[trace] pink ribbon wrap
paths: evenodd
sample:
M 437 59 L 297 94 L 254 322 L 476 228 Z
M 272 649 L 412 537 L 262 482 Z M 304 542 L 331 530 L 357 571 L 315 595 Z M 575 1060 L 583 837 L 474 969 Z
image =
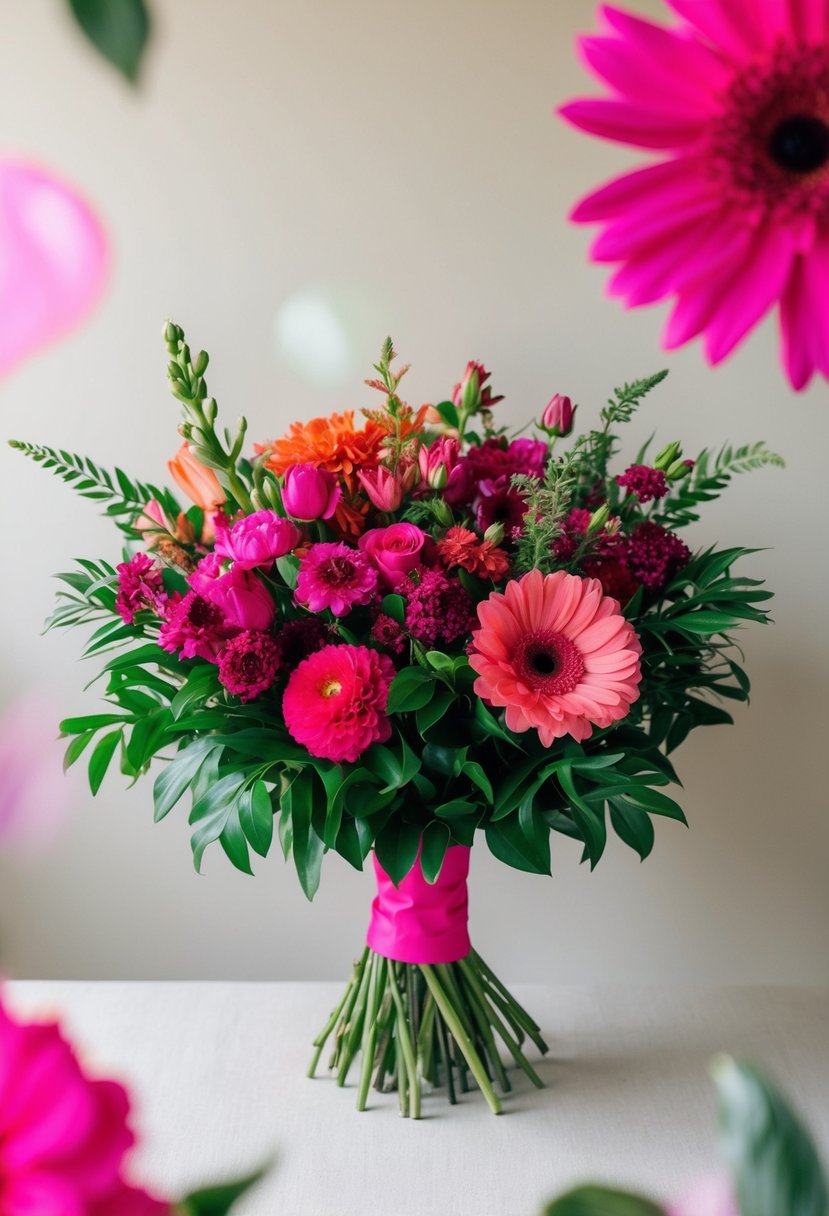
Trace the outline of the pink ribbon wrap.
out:
M 468 928 L 468 901 L 467 882 L 470 854 L 469 847 L 457 845 L 448 848 L 439 877 L 434 884 L 429 884 L 423 876 L 419 855 L 412 869 L 396 887 L 374 855 L 377 895 L 373 901 L 367 943 L 372 951 L 387 958 L 405 963 L 420 964 L 450 963 L 465 957 L 471 950 Z

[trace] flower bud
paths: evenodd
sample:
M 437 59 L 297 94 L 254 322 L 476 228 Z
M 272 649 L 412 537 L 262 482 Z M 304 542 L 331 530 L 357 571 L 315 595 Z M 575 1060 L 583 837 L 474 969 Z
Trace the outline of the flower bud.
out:
M 504 538 L 505 532 L 504 524 L 500 521 L 492 524 L 487 528 L 484 534 L 484 540 L 496 546 L 500 545 Z
M 652 467 L 664 471 L 679 458 L 681 451 L 681 444 L 677 441 L 673 441 L 664 448 L 657 456 Z
M 690 475 L 693 467 L 693 463 L 682 459 L 678 459 L 671 464 L 666 470 L 666 480 L 673 482 L 678 481 Z
M 591 514 L 587 530 L 587 535 L 591 536 L 602 530 L 608 522 L 610 511 L 608 503 L 604 503 Z
M 451 509 L 444 499 L 435 499 L 432 504 L 435 517 L 439 524 L 445 527 L 451 526 L 454 521 L 454 517 Z
M 559 394 L 555 394 L 548 403 L 543 412 L 541 420 L 541 428 L 554 437 L 565 437 L 570 434 L 573 428 L 574 415 L 577 407 L 573 406 L 570 397 Z

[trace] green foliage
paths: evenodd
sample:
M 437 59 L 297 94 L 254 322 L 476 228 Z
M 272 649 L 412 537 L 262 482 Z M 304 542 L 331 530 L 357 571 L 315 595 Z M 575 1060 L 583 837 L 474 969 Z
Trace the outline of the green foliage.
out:
M 768 466 L 784 467 L 784 460 L 761 442 L 736 447 L 725 445 L 715 456 L 707 450 L 700 452 L 690 476 L 673 484 L 669 496 L 662 500 L 654 517 L 657 522 L 671 529 L 681 528 L 699 519 L 698 507 L 719 497 L 734 476 Z
M 112 474 L 96 465 L 91 459 L 72 453 L 18 440 L 10 440 L 8 444 L 71 485 L 82 497 L 107 504 L 104 512 L 126 535 L 135 536 L 134 521 L 152 498 L 158 500 L 166 512 L 174 517 L 179 513 L 180 507 L 171 493 L 150 483 L 131 480 L 119 467 Z
M 131 84 L 137 81 L 141 61 L 149 38 L 151 25 L 149 15 L 144 0 L 68 0 L 70 10 L 82 31 L 99 53 L 113 65 Z
M 579 438 L 574 448 L 581 474 L 590 485 L 607 480 L 608 464 L 618 448 L 618 437 L 612 428 L 628 423 L 646 395 L 668 376 L 667 370 L 662 370 L 652 375 L 623 385 L 616 389 L 601 412 L 602 427 Z
M 176 1216 L 227 1216 L 237 1201 L 260 1182 L 268 1172 L 270 1167 L 266 1165 L 243 1178 L 223 1184 L 216 1185 L 193 1192 L 177 1204 L 174 1209 Z
M 665 1216 L 664 1209 L 646 1198 L 599 1186 L 581 1186 L 558 1198 L 544 1208 L 542 1216 Z
M 812 1137 L 780 1091 L 753 1066 L 725 1057 L 715 1063 L 714 1076 L 718 1091 L 721 1154 L 735 1183 L 741 1216 L 780 1216 L 784 1212 L 802 1216 L 826 1216 L 829 1212 L 829 1184 Z
M 547 574 L 557 565 L 553 552 L 553 544 L 561 531 L 563 521 L 571 508 L 578 469 L 577 448 L 562 460 L 549 459 L 544 481 L 522 474 L 512 477 L 512 487 L 522 493 L 526 499 L 527 509 L 524 519 L 524 531 L 517 541 L 513 565 L 516 572 L 527 572 L 535 568 Z

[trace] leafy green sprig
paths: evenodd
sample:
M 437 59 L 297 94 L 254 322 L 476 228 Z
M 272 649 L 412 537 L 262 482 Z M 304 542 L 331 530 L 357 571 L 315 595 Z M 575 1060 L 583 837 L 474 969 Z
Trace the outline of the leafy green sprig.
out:
M 170 357 L 167 370 L 173 396 L 181 403 L 184 420 L 179 428 L 195 454 L 204 465 L 214 470 L 219 481 L 238 506 L 248 515 L 254 510 L 249 488 L 241 478 L 240 461 L 247 430 L 247 419 L 242 415 L 237 422 L 235 436 L 226 427 L 220 437 L 216 430 L 218 408 L 215 398 L 209 396 L 205 376 L 209 361 L 208 353 L 202 350 L 193 359 L 182 328 L 169 320 L 164 328 L 164 341 Z

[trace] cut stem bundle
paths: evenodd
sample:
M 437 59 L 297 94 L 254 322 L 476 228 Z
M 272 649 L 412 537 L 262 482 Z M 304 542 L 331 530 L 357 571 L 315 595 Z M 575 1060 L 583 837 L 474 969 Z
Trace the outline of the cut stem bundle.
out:
M 355 966 L 344 994 L 316 1039 L 308 1075 L 313 1078 L 327 1044 L 331 1043 L 328 1067 L 342 1087 L 357 1057 L 361 1056 L 356 1109 L 365 1110 L 372 1082 L 378 1091 L 398 1090 L 401 1115 L 419 1119 L 423 1095 L 444 1086 L 450 1104 L 456 1104 L 459 1093 L 468 1092 L 471 1083 L 479 1087 L 494 1115 L 503 1108 L 495 1086 L 504 1094 L 512 1088 L 501 1057 L 499 1042 L 536 1088 L 544 1084 L 524 1054 L 523 1045 L 528 1038 L 543 1055 L 548 1049 L 538 1027 L 474 950 L 457 962 L 446 964 L 410 964 L 390 960 L 366 947 Z

